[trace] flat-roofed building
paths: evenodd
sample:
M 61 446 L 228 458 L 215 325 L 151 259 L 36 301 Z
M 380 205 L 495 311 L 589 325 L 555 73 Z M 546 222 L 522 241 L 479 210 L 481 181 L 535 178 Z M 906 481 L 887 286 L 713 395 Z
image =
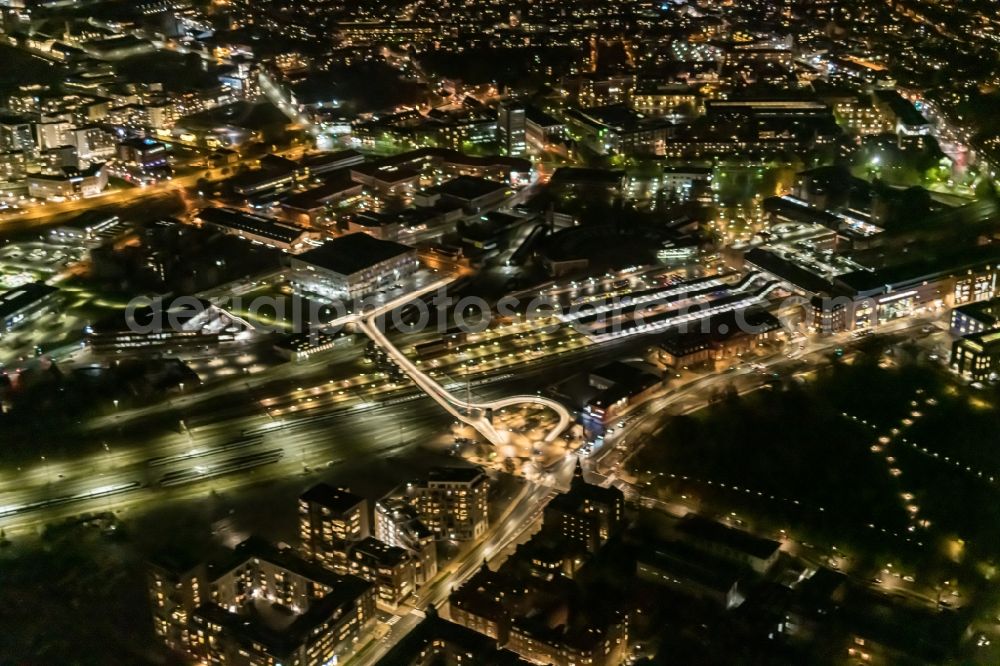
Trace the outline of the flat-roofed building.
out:
M 351 177 L 354 181 L 385 195 L 393 195 L 409 193 L 415 188 L 420 178 L 420 172 L 412 168 L 401 166 L 373 163 L 352 167 L 350 171 Z
M 388 213 L 374 211 L 370 212 L 364 211 L 350 215 L 347 219 L 347 230 L 352 233 L 356 232 L 365 233 L 382 240 L 397 240 L 402 227 L 402 216 Z
M 667 118 L 648 118 L 636 112 L 622 103 L 604 106 L 580 109 L 570 108 L 566 113 L 568 125 L 591 148 L 601 154 L 630 154 L 661 155 L 665 154 L 665 145 L 675 129 Z
M 348 566 L 350 573 L 375 584 L 378 602 L 383 606 L 394 609 L 416 590 L 415 571 L 415 564 L 409 552 L 401 547 L 390 545 L 375 538 L 371 537 L 351 545 L 348 557 Z
M 26 178 L 29 154 L 24 151 L 12 151 L 0 152 L 0 181 L 6 189 L 19 184 Z
M 631 407 L 651 397 L 662 385 L 661 377 L 654 373 L 651 365 L 647 369 L 621 362 L 615 362 L 592 371 L 589 380 L 591 386 L 600 390 L 585 406 L 581 416 L 588 430 L 595 432 L 603 432 L 603 427 Z
M 524 105 L 515 101 L 502 101 L 498 111 L 497 131 L 499 143 L 506 155 L 517 157 L 523 155 L 526 151 L 526 109 Z
M 467 155 L 459 151 L 445 148 L 421 148 L 412 151 L 379 159 L 350 169 L 351 177 L 367 186 L 374 187 L 376 178 L 380 177 L 381 172 L 403 169 L 410 171 L 409 176 L 418 175 L 426 169 L 433 168 L 452 175 L 468 175 L 502 181 L 514 184 L 530 182 L 533 167 L 531 161 L 523 158 L 493 155 L 481 156 Z
M 723 524 L 698 515 L 690 514 L 679 523 L 677 530 L 687 542 L 695 547 L 713 555 L 748 567 L 758 574 L 766 573 L 776 562 L 780 553 L 780 542 L 756 536 L 745 531 L 729 527 Z
M 48 238 L 51 242 L 94 247 L 110 240 L 124 231 L 121 218 L 115 214 L 109 214 L 96 211 L 89 211 L 70 221 L 49 230 Z
M 454 179 L 421 191 L 415 195 L 414 202 L 419 206 L 432 206 L 442 203 L 460 205 L 466 212 L 475 213 L 498 207 L 505 199 L 514 193 L 510 186 L 504 183 L 471 176 L 460 176 Z
M 164 169 L 169 167 L 167 148 L 164 143 L 148 138 L 132 138 L 119 143 L 116 150 L 118 159 L 122 162 L 145 170 L 154 169 Z
M 1000 299 L 992 299 L 988 301 L 968 304 L 954 308 L 951 315 L 950 325 L 951 333 L 956 336 L 965 336 L 1000 328 Z
M 287 217 L 303 223 L 314 224 L 320 221 L 332 204 L 360 195 L 364 186 L 345 177 L 338 177 L 336 173 L 322 185 L 291 194 L 280 203 L 280 207 Z
M 384 543 L 406 549 L 410 552 L 414 562 L 414 577 L 417 585 L 422 585 L 435 577 L 438 570 L 435 535 L 420 518 L 417 510 L 402 497 L 391 494 L 376 503 L 374 512 L 375 536 Z
M 278 192 L 290 189 L 295 182 L 295 170 L 293 166 L 276 166 L 272 168 L 264 168 L 253 170 L 234 176 L 227 181 L 228 186 L 238 195 L 249 197 L 269 192 Z
M 780 44 L 773 44 L 767 41 L 746 43 L 731 41 L 724 41 L 717 44 L 724 52 L 724 66 L 731 67 L 759 64 L 775 64 L 787 69 L 791 67 L 795 53 L 791 48 L 787 48 Z
M 440 540 L 467 541 L 478 538 L 487 530 L 489 517 L 488 496 L 490 484 L 489 478 L 477 467 L 440 467 L 430 470 L 424 479 L 406 484 L 402 489 L 402 494 L 416 509 L 421 520 Z
M 659 85 L 657 86 L 639 86 L 631 97 L 631 106 L 636 112 L 648 116 L 683 115 L 690 116 L 695 114 L 700 101 L 699 95 L 691 88 L 685 85 L 673 85 L 665 86 Z
M 597 190 L 613 195 L 619 194 L 625 189 L 626 177 L 626 172 L 621 170 L 608 170 L 577 167 L 559 167 L 552 176 L 550 180 L 550 187 L 574 191 L 583 190 Z
M 744 255 L 745 264 L 776 278 L 787 288 L 810 299 L 806 313 L 809 329 L 817 333 L 875 329 L 892 321 L 917 314 L 991 299 L 997 296 L 997 284 L 1000 277 L 1000 253 L 994 245 L 954 250 L 942 247 L 941 252 L 932 258 L 910 261 L 873 269 L 858 265 L 846 272 L 831 271 L 829 263 L 811 259 L 804 262 L 787 249 L 754 248 Z
M 707 191 L 713 178 L 713 170 L 708 167 L 682 166 L 664 166 L 661 171 L 660 186 L 663 191 L 676 195 L 684 201 L 692 198 L 701 191 Z
M 322 483 L 307 490 L 299 499 L 299 534 L 303 552 L 308 559 L 338 571 L 349 571 L 347 556 L 350 546 L 367 538 L 370 533 L 367 500 L 344 489 L 338 488 Z
M 31 174 L 27 176 L 28 194 L 33 197 L 43 199 L 74 198 L 97 196 L 107 188 L 108 182 L 108 175 L 105 163 L 95 163 L 84 169 L 65 167 L 57 174 Z
M 290 335 L 277 342 L 274 347 L 277 353 L 290 360 L 297 361 L 304 361 L 314 354 L 325 352 L 335 348 L 352 344 L 355 336 L 345 331 L 339 331 L 335 333 L 329 333 L 322 330 L 313 330 Z
M 25 284 L 0 295 L 0 334 L 7 333 L 17 328 L 25 325 L 51 311 L 58 303 L 59 289 L 55 287 L 39 282 Z
M 184 638 L 193 611 L 212 599 L 208 568 L 206 564 L 180 551 L 172 552 L 163 551 L 157 554 L 147 562 L 146 573 L 147 591 L 152 611 L 155 634 L 172 650 L 182 652 L 185 648 Z
M 302 176 L 307 177 L 322 175 L 341 169 L 361 164 L 365 161 L 364 156 L 356 151 L 350 149 L 334 152 L 327 152 L 310 155 L 303 158 L 299 161 L 299 171 Z
M 154 300 L 148 306 L 127 308 L 93 324 L 86 336 L 86 341 L 92 352 L 118 354 L 160 352 L 170 353 L 186 349 L 215 347 L 221 344 L 245 341 L 253 334 L 253 327 L 249 322 L 206 300 L 191 296 L 181 296 L 166 303 L 161 299 Z
M 873 92 L 873 103 L 886 118 L 895 123 L 896 132 L 902 141 L 908 138 L 930 135 L 933 125 L 916 108 L 913 103 L 902 97 L 897 90 L 880 89 Z
M 533 143 L 543 146 L 551 143 L 562 142 L 565 138 L 565 123 L 533 106 L 527 106 L 525 111 L 527 136 Z
M 366 233 L 352 233 L 334 239 L 291 259 L 293 282 L 301 289 L 328 299 L 355 298 L 369 294 L 383 285 L 392 283 L 416 271 L 418 266 L 415 248 L 391 241 L 377 239 Z
M 968 335 L 954 342 L 952 348 L 950 365 L 953 370 L 967 379 L 980 382 L 988 380 L 997 375 L 1000 370 L 1000 328 Z
M 254 243 L 267 246 L 289 253 L 300 253 L 314 246 L 307 241 L 315 239 L 317 235 L 302 228 L 279 220 L 234 209 L 209 207 L 200 211 L 195 218 L 200 224 L 212 226 L 229 235 L 234 235 Z
M 299 558 L 289 549 L 280 549 L 253 538 L 238 545 L 229 560 L 215 568 L 210 585 L 211 597 L 192 610 L 183 632 L 185 650 L 189 655 L 206 663 L 246 666 L 277 665 L 322 666 L 339 662 L 352 652 L 375 618 L 375 590 L 372 584 L 356 576 L 338 574 Z
M 742 590 L 743 584 L 751 576 L 745 567 L 705 553 L 681 542 L 664 542 L 647 545 L 638 554 L 636 576 L 641 581 L 676 590 L 683 594 L 713 601 L 728 609 L 738 607 L 744 600 Z
M 28 119 L 14 116 L 2 116 L 0 120 L 0 152 L 21 151 L 31 153 L 36 149 L 35 137 L 32 131 L 31 123 Z

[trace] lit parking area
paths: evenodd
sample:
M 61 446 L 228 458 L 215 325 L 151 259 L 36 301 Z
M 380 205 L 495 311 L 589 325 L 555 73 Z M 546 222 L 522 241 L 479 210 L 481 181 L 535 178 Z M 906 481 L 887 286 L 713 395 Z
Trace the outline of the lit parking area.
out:
M 85 249 L 69 247 L 35 241 L 10 243 L 0 246 L 0 289 L 11 289 L 32 281 L 45 280 L 62 271 L 81 260 L 85 253 Z

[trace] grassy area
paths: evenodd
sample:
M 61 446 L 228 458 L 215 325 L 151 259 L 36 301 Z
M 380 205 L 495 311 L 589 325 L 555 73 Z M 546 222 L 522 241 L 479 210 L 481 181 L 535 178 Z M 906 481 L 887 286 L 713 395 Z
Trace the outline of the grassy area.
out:
M 945 391 L 933 408 L 925 409 L 906 434 L 907 442 L 895 449 L 900 467 L 905 469 L 908 484 L 918 489 L 916 500 L 924 517 L 937 526 L 938 532 L 947 538 L 953 557 L 970 561 L 995 562 L 1000 556 L 1000 450 L 997 444 L 1000 431 L 1000 417 L 995 394 L 984 395 L 959 391 Z M 983 571 L 991 576 L 993 571 Z
M 957 388 L 934 371 L 909 365 L 894 369 L 881 369 L 872 361 L 853 365 L 837 364 L 806 386 L 795 383 L 740 398 L 732 397 L 690 416 L 670 417 L 660 434 L 634 457 L 630 466 L 651 493 L 672 501 L 682 497 L 710 514 L 734 512 L 766 531 L 786 530 L 800 538 L 826 546 L 838 544 L 874 561 L 896 560 L 940 572 L 941 567 L 993 575 L 989 563 L 1000 555 L 1000 487 L 988 478 L 1000 479 L 1000 449 L 993 445 L 1000 430 L 1000 413 L 994 403 Z
M 0 651 L 6 663 L 97 663 L 121 666 L 161 662 L 153 657 L 154 643 L 146 638 L 152 631 L 140 562 L 132 550 L 103 537 L 97 527 L 79 523 L 74 527 L 65 526 L 39 541 L 5 547 L 0 553 L 0 600 L 5 606 L 5 625 L 18 630 L 0 632 Z

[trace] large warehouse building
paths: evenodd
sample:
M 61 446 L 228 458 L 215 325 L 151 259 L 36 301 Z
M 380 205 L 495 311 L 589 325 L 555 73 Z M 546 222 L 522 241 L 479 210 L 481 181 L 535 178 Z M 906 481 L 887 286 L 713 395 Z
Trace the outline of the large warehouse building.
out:
M 355 298 L 367 295 L 383 285 L 391 283 L 414 272 L 418 266 L 416 249 L 396 242 L 377 239 L 366 233 L 352 233 L 326 242 L 321 246 L 297 256 L 291 258 L 293 282 L 304 291 L 329 299 Z

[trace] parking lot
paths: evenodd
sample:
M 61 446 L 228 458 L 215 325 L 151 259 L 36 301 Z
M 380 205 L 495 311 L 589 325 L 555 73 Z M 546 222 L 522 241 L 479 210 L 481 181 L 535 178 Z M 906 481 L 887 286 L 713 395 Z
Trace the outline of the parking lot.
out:
M 10 243 L 0 247 L 0 289 L 7 290 L 34 281 L 45 280 L 62 271 L 83 258 L 86 250 L 35 241 Z

